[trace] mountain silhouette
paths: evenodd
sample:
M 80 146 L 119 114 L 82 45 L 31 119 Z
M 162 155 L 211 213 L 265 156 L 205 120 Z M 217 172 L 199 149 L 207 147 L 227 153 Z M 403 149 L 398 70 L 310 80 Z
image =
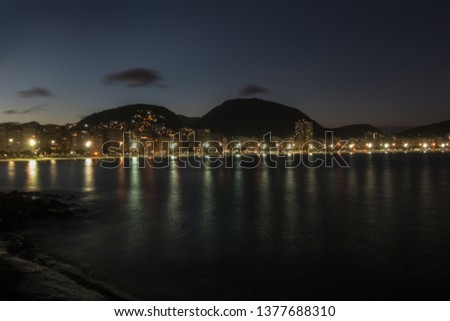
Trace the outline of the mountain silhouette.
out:
M 384 134 L 381 130 L 369 124 L 356 124 L 352 125 L 349 125 L 331 129 L 327 130 L 332 130 L 335 137 L 339 137 L 344 139 L 355 138 L 360 138 L 365 136 L 363 135 L 369 132 L 374 132 L 382 134 Z
M 177 115 L 180 120 L 181 123 L 183 127 L 192 127 L 195 123 L 196 122 L 201 118 L 199 117 L 192 117 L 179 114 Z
M 427 125 L 415 127 L 401 132 L 397 135 L 400 137 L 404 137 L 408 138 L 415 137 L 443 137 L 450 134 L 450 120 L 440 122 Z
M 146 104 L 133 104 L 105 110 L 87 116 L 76 124 L 83 127 L 86 124 L 90 126 L 97 126 L 102 123 L 107 123 L 111 121 L 124 122 L 131 123 L 136 115 L 147 112 L 150 112 L 161 117 L 159 118 L 164 122 L 165 126 L 173 130 L 177 130 L 182 127 L 181 122 L 177 115 L 165 107 Z
M 294 134 L 295 122 L 302 119 L 313 122 L 314 138 L 323 138 L 325 130 L 333 130 L 334 136 L 346 139 L 351 138 L 362 138 L 366 132 L 374 132 L 383 133 L 377 128 L 368 124 L 359 124 L 330 129 L 322 126 L 297 108 L 287 106 L 274 102 L 253 98 L 247 99 L 236 99 L 228 100 L 217 106 L 201 117 L 189 117 L 182 115 L 177 115 L 165 107 L 147 104 L 133 104 L 105 110 L 89 115 L 77 123 L 80 128 L 86 125 L 93 127 L 112 122 L 125 123 L 125 129 L 133 128 L 133 122 L 140 117 L 145 117 L 149 112 L 168 128 L 177 131 L 182 127 L 202 128 L 210 129 L 212 133 L 221 134 L 225 136 L 243 136 L 260 137 L 269 132 L 274 136 L 283 137 L 290 137 Z
M 194 128 L 209 128 L 212 132 L 222 134 L 226 136 L 261 136 L 269 132 L 276 136 L 285 137 L 293 135 L 296 120 L 304 119 L 313 122 L 314 135 L 323 136 L 324 128 L 298 109 L 280 104 L 255 98 L 249 99 L 238 99 L 228 100 L 214 108 L 194 123 Z

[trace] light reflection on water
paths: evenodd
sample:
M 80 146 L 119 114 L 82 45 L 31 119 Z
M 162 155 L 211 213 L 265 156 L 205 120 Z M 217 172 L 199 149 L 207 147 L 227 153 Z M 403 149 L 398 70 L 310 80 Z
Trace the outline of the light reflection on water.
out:
M 6 178 L 8 182 L 8 185 L 12 186 L 14 182 L 14 178 L 16 174 L 16 171 L 15 166 L 16 162 L 12 161 L 9 161 L 7 167 L 7 173 Z
M 181 222 L 181 217 L 183 213 L 181 207 L 181 198 L 182 196 L 179 185 L 179 170 L 175 169 L 169 169 L 168 178 L 169 182 L 166 192 L 168 196 L 167 203 L 167 213 L 169 220 L 168 222 L 169 224 L 168 228 L 172 230 L 177 228 Z
M 131 170 L 130 177 L 130 181 L 128 190 L 129 194 L 129 208 L 131 213 L 133 214 L 132 217 L 140 216 L 143 210 L 142 197 L 142 192 L 141 179 L 139 164 L 137 159 L 133 159 L 132 162 L 130 172 Z
M 361 299 L 420 298 L 420 293 L 433 293 L 441 299 L 450 299 L 438 296 L 448 292 L 450 261 L 449 204 L 447 198 L 450 193 L 449 155 L 428 154 L 358 155 L 349 156 L 350 168 L 288 169 L 187 169 L 168 168 L 160 170 L 140 168 L 138 160 L 132 160 L 129 168 L 101 169 L 97 160 L 8 162 L 0 163 L 0 190 L 47 190 L 80 194 L 92 209 L 89 219 L 59 223 L 65 228 L 53 230 L 43 229 L 38 231 L 46 235 L 48 250 L 75 263 L 88 266 L 95 276 L 141 298 L 186 299 Z
M 59 172 L 57 169 L 57 162 L 55 159 L 51 159 L 53 160 L 50 160 L 50 168 L 49 172 L 50 178 L 50 185 L 52 186 L 56 186 L 57 182 L 57 176 Z
M 203 257 L 212 257 L 214 254 L 214 245 L 217 241 L 216 234 L 214 228 L 214 223 L 217 218 L 214 217 L 215 211 L 215 207 L 216 201 L 214 197 L 215 196 L 214 192 L 215 188 L 213 180 L 213 176 L 211 170 L 205 170 L 198 174 L 202 175 L 202 184 L 200 206 L 202 215 L 199 218 L 197 222 L 197 228 L 196 228 L 198 235 L 196 238 L 211 240 L 209 244 L 204 244 L 200 249 L 203 253 Z
M 29 186 L 30 190 L 39 190 L 40 186 L 39 175 L 39 169 L 38 169 L 36 160 L 30 160 L 28 163 L 28 167 L 27 171 L 28 177 Z
M 84 180 L 84 186 L 83 191 L 86 192 L 92 192 L 94 189 L 94 185 L 93 168 L 93 164 L 92 159 L 87 158 L 86 160 L 85 158 Z

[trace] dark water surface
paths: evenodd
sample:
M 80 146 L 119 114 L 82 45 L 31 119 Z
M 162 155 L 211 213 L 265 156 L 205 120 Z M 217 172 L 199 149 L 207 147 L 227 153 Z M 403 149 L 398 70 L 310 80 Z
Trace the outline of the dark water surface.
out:
M 378 154 L 345 156 L 351 168 L 299 168 L 214 169 L 140 168 L 132 161 L 131 168 L 103 169 L 97 160 L 9 162 L 0 162 L 0 190 L 56 191 L 80 196 L 91 210 L 81 217 L 43 224 L 33 231 L 42 235 L 42 246 L 49 252 L 89 272 L 91 276 L 142 299 L 192 300 L 203 299 L 341 300 L 420 299 L 450 300 L 450 154 Z

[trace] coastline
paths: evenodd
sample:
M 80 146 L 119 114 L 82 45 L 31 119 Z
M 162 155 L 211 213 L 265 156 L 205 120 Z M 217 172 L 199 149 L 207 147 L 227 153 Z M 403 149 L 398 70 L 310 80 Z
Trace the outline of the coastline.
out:
M 2 158 L 1 157 L 0 162 L 7 162 L 14 161 L 21 162 L 21 161 L 25 162 L 33 160 L 35 161 L 39 161 L 60 160 L 76 160 L 97 159 L 106 159 L 106 157 L 94 156 L 80 156 L 78 157 L 44 157 L 24 158 Z
M 75 204 L 66 204 L 54 199 L 57 195 L 17 192 L 15 191 L 7 194 L 1 193 L 2 200 L 0 218 L 0 300 L 80 300 L 84 301 L 99 300 L 133 300 L 131 296 L 120 292 L 105 284 L 95 281 L 73 266 L 51 257 L 38 248 L 28 235 L 22 235 L 18 231 L 30 221 L 42 217 L 68 217 L 82 209 Z
M 72 301 L 77 300 L 85 301 L 112 300 L 131 300 L 131 298 L 103 284 L 89 278 L 74 267 L 51 258 L 41 251 L 25 241 L 25 238 L 17 234 L 7 233 L 0 233 L 0 300 L 31 300 L 35 301 L 44 300 L 68 300 Z
M 129 155 L 117 157 L 115 156 L 77 156 L 65 157 L 61 156 L 53 157 L 38 157 L 16 158 L 0 158 L 0 162 L 24 162 L 35 161 L 68 160 L 74 161 L 75 160 L 84 160 L 88 159 L 97 160 L 105 160 L 129 158 L 129 159 L 136 158 L 150 159 L 155 158 L 161 158 L 163 159 L 177 157 L 181 158 L 204 157 L 215 157 L 219 158 L 228 157 L 251 156 L 266 156 L 270 155 L 278 157 L 297 155 L 315 155 L 336 154 L 351 155 L 355 154 L 358 155 L 363 154 L 367 155 L 376 154 L 422 154 L 427 153 L 440 154 L 449 152 L 448 148 L 444 150 L 439 149 L 433 150 L 391 150 L 387 151 L 383 150 L 375 150 L 369 151 L 367 150 L 341 151 L 333 153 L 332 152 L 316 151 L 308 153 L 309 152 L 277 153 L 243 153 L 231 155 L 229 154 L 213 154 L 195 155 L 191 154 L 187 155 L 167 155 L 149 156 L 141 155 L 135 156 Z

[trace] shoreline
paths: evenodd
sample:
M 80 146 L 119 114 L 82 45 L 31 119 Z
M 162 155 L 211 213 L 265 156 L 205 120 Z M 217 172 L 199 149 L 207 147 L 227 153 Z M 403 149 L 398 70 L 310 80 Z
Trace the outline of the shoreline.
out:
M 280 157 L 298 155 L 318 155 L 333 154 L 354 155 L 389 154 L 425 154 L 429 153 L 436 154 L 444 154 L 449 152 L 449 150 L 410 150 L 406 151 L 402 150 L 388 150 L 390 151 L 379 150 L 373 151 L 361 150 L 355 151 L 343 151 L 334 153 L 330 152 L 313 152 L 309 153 L 305 152 L 285 153 L 286 154 L 276 153 L 243 153 L 231 155 L 228 154 L 224 155 L 219 154 L 209 155 L 206 154 L 202 155 L 175 155 L 141 156 L 143 155 L 135 156 L 128 155 L 119 157 L 111 156 L 77 156 L 63 157 L 64 156 L 51 157 L 15 158 L 0 158 L 0 162 L 20 162 L 39 161 L 66 160 L 70 161 L 91 159 L 92 160 L 99 160 L 124 159 L 140 158 L 147 159 L 160 158 L 164 159 L 169 158 L 188 158 L 203 157 L 210 158 L 208 157 L 217 158 L 231 157 L 250 156 L 257 156 L 261 157 L 268 156 L 273 156 Z
M 104 284 L 91 279 L 82 272 L 71 265 L 56 260 L 43 252 L 23 236 L 13 233 L 0 232 L 0 300 L 50 300 L 54 301 L 61 300 L 80 300 L 84 301 L 115 300 L 132 300 L 132 298 L 111 288 Z
M 73 202 L 73 197 L 65 195 L 34 192 L 21 192 L 13 191 L 9 193 L 1 193 L 0 214 L 0 300 L 115 300 L 134 300 L 131 296 L 120 292 L 105 284 L 92 279 L 74 266 L 58 260 L 50 256 L 40 249 L 32 239 L 32 234 L 21 232 L 23 227 L 33 224 L 34 220 L 53 217 L 60 218 L 74 217 L 80 213 L 84 213 L 88 210 Z M 68 204 L 60 201 L 72 201 Z

